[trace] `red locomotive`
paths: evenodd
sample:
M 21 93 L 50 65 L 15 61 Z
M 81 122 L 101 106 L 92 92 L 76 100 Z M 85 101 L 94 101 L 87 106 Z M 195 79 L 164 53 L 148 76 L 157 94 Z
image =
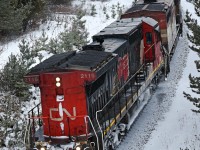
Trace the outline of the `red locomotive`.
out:
M 97 34 L 93 36 L 93 41 L 91 44 L 84 46 L 82 51 L 78 52 L 72 51 L 61 54 L 54 55 L 31 69 L 29 73 L 24 78 L 26 82 L 39 87 L 41 92 L 41 104 L 38 105 L 29 112 L 29 121 L 27 141 L 33 149 L 48 149 L 48 145 L 59 145 L 65 149 L 88 150 L 93 150 L 114 149 L 120 139 L 125 133 L 128 127 L 129 119 L 129 112 L 137 106 L 138 99 L 142 94 L 163 70 L 167 70 L 167 60 L 171 52 L 169 44 L 169 37 L 165 35 L 164 30 L 168 25 L 159 20 L 172 20 L 177 14 L 171 12 L 171 16 L 165 15 L 158 15 L 164 12 L 151 10 L 158 7 L 150 7 L 153 9 L 143 10 L 149 8 L 142 5 L 143 9 L 137 9 L 137 14 L 141 14 L 145 16 L 147 11 L 150 17 L 136 17 L 134 11 L 135 7 L 140 8 L 142 4 L 138 4 L 122 16 L 123 19 L 117 20 L 105 28 Z M 171 27 L 178 32 L 178 28 L 174 28 L 178 22 L 171 21 Z M 167 4 L 163 3 L 157 3 L 154 5 L 164 5 L 162 9 L 166 9 Z M 174 41 L 172 45 L 176 44 L 175 42 L 178 35 L 172 38 Z M 163 40 L 165 48 L 162 48 L 162 42 Z

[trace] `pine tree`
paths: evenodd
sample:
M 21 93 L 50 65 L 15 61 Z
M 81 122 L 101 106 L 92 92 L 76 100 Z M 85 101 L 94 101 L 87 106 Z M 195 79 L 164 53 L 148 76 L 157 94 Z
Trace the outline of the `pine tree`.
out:
M 12 54 L 11 54 L 9 58 L 9 60 L 6 64 L 3 69 L 4 70 L 0 72 L 0 87 L 1 91 L 5 92 L 9 92 L 13 95 L 15 95 L 23 100 L 25 100 L 29 95 L 29 91 L 28 93 L 29 86 L 23 82 L 23 77 L 27 72 L 27 67 L 19 57 Z
M 193 0 L 194 8 L 195 6 L 195 11 L 198 17 L 199 15 L 200 17 L 200 1 L 198 0 Z
M 91 14 L 89 15 L 94 16 L 97 14 L 96 11 L 95 5 L 92 5 L 91 10 Z
M 106 14 L 107 9 L 105 5 L 103 8 L 103 13 Z
M 116 15 L 115 8 L 114 4 L 113 6 L 112 4 L 112 11 L 111 9 L 112 15 L 113 20 L 114 19 Z
M 33 50 L 30 46 L 30 43 L 23 39 L 22 40 L 20 44 L 19 43 L 20 55 L 22 63 L 23 64 L 26 66 L 26 69 L 29 69 L 32 64 L 36 62 L 35 61 L 34 58 L 38 56 L 37 51 L 36 52 L 34 48 Z
M 108 14 L 106 14 L 106 19 L 108 20 L 110 18 Z
M 32 22 L 32 23 L 44 16 L 44 9 L 46 5 L 45 0 L 1 0 L 0 3 L 0 35 L 16 34 L 21 33 L 21 32 L 26 30 L 26 27 L 28 23 Z
M 197 23 L 197 20 L 191 18 L 191 14 L 187 11 L 186 13 L 186 17 L 185 21 L 188 27 L 192 32 L 192 34 L 187 34 L 188 38 L 193 44 L 194 45 L 189 47 L 194 51 L 197 52 L 200 57 L 200 27 Z M 190 74 L 189 77 L 190 82 L 190 86 L 192 90 L 192 92 L 197 93 L 195 94 L 200 94 L 200 77 L 195 77 Z M 184 96 L 196 106 L 198 110 L 194 110 L 192 111 L 200 113 L 200 98 L 196 97 L 192 97 L 191 95 L 186 93 L 187 92 L 183 92 Z M 200 4 L 199 1 L 195 0 L 194 2 L 195 8 L 195 10 L 198 16 L 200 16 L 199 11 Z M 200 72 L 200 60 L 196 60 L 195 62 L 198 72 Z
M 117 6 L 117 11 L 119 18 L 122 14 L 122 6 L 121 8 L 120 3 L 118 3 Z
M 33 21 L 31 22 L 37 22 L 37 21 L 46 17 L 45 15 L 46 5 L 48 1 L 44 0 L 24 0 L 26 4 L 27 3 L 31 3 L 31 7 L 32 6 L 30 10 L 30 12 L 31 13 L 27 14 L 27 22 L 31 20 Z
M 9 138 L 9 140 L 8 142 L 4 142 L 7 140 L 4 140 L 0 141 L 0 150 L 1 148 L 6 146 L 6 148 L 13 149 L 13 148 L 18 146 L 22 146 L 23 137 L 22 132 L 24 126 L 22 121 L 23 117 L 22 119 L 20 115 L 21 113 L 21 108 L 20 110 L 21 104 L 21 103 L 17 97 L 8 92 L 1 95 L 0 96 L 0 108 L 1 112 L 0 119 L 0 140 L 3 139 Z M 18 123 L 19 120 L 21 120 L 21 123 Z
M 24 19 L 26 19 L 26 12 L 27 14 L 30 8 L 30 5 L 20 6 L 22 7 L 18 8 L 17 7 L 13 2 L 12 0 L 1 0 L 0 3 L 0 33 L 1 35 L 5 35 L 15 33 L 19 33 L 22 29 L 22 27 Z
M 34 58 L 37 57 L 38 57 L 38 51 L 34 51 L 36 50 L 31 47 L 30 48 L 30 43 L 24 40 L 23 39 L 19 45 L 20 53 L 19 55 L 15 55 L 11 54 L 8 61 L 0 73 L 0 91 L 9 93 L 16 96 L 22 100 L 27 100 L 30 94 L 29 91 L 30 86 L 25 83 L 24 84 L 23 78 L 25 74 L 27 74 L 30 67 L 32 65 L 35 63 Z
M 60 35 L 56 38 L 50 40 L 49 44 L 47 44 L 48 46 L 47 50 L 51 53 L 56 54 L 68 51 L 77 50 L 81 50 L 83 45 L 87 44 L 88 40 L 87 42 L 88 33 L 85 27 L 85 21 L 82 21 L 81 19 L 83 15 L 80 11 L 77 15 L 77 17 L 72 19 L 72 26 L 70 29 L 66 29 L 64 32 L 60 33 Z

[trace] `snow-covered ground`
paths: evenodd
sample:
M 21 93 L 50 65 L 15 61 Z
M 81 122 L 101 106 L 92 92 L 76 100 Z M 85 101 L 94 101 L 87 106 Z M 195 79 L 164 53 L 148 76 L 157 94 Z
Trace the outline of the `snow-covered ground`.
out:
M 186 37 L 187 28 L 184 25 L 184 35 L 179 41 L 176 52 L 172 58 L 171 67 L 171 71 L 167 81 L 164 81 L 159 84 L 157 89 L 149 102 L 140 114 L 132 126 L 129 132 L 122 143 L 118 147 L 119 150 L 158 150 L 172 150 L 189 148 L 190 149 L 200 149 L 200 125 L 200 115 L 191 111 L 194 107 L 191 102 L 190 102 L 183 97 L 183 91 L 190 93 L 188 74 L 192 73 L 194 75 L 198 75 L 193 61 L 199 59 L 196 53 L 188 49 L 188 41 Z M 83 6 L 88 12 L 93 4 L 96 6 L 97 13 L 94 17 L 88 15 L 83 17 L 86 21 L 86 27 L 89 33 L 89 39 L 91 42 L 91 36 L 95 34 L 112 22 L 117 19 L 117 15 L 114 19 L 111 16 L 112 5 L 117 5 L 119 1 L 121 7 L 125 10 L 131 6 L 132 1 L 128 0 L 111 0 L 103 3 L 101 2 L 87 0 Z M 19 52 L 18 44 L 23 38 L 31 42 L 41 36 L 43 31 L 45 31 L 49 37 L 55 37 L 64 30 L 64 24 L 68 21 L 67 17 L 61 24 L 55 21 L 50 21 L 46 24 L 40 26 L 38 30 L 25 35 L 5 44 L 0 45 L 0 51 L 2 48 L 4 52 L 0 52 L 0 70 L 8 60 L 8 56 L 12 53 L 17 55 Z M 195 16 L 193 5 L 183 0 L 182 4 L 184 11 L 187 9 Z M 106 20 L 106 16 L 103 12 L 104 5 L 107 9 L 107 14 L 111 17 Z M 80 4 L 80 0 L 76 0 L 72 5 Z M 23 111 L 29 110 L 31 106 L 27 106 Z

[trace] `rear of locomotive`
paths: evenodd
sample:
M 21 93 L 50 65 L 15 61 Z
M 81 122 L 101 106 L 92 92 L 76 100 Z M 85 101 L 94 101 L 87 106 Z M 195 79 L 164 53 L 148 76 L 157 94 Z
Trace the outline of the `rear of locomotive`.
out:
M 25 82 L 39 86 L 41 93 L 41 105 L 38 105 L 33 109 L 29 112 L 29 133 L 28 140 L 31 148 L 40 149 L 48 149 L 52 145 L 63 145 L 65 149 L 74 149 L 78 150 L 85 149 L 93 149 L 99 141 L 89 141 L 93 137 L 98 137 L 90 117 L 88 114 L 88 108 L 86 90 L 86 85 L 95 81 L 97 76 L 94 67 L 97 67 L 94 65 L 87 65 L 88 61 L 78 60 L 79 59 L 85 59 L 93 61 L 105 61 L 103 58 L 112 57 L 112 55 L 103 52 L 99 54 L 97 59 L 97 53 L 93 52 L 81 52 L 84 54 L 73 54 L 69 55 L 70 53 L 57 56 L 55 55 L 46 60 L 34 68 L 33 68 L 31 72 L 25 76 Z M 55 58 L 60 61 L 55 62 Z

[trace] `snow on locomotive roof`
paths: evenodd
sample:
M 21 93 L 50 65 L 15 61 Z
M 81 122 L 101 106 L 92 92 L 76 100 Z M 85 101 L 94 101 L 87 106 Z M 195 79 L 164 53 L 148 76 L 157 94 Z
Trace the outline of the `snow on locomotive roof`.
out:
M 135 12 L 143 10 L 152 11 L 161 11 L 165 12 L 167 8 L 173 4 L 175 2 L 172 0 L 156 0 L 155 2 L 151 2 L 151 0 L 146 0 L 146 3 L 145 0 L 140 0 L 136 2 L 136 5 L 134 5 L 124 13 L 128 13 Z
M 112 53 L 102 51 L 98 51 L 88 50 L 86 51 L 81 51 L 77 53 L 76 54 L 76 55 L 61 65 L 59 66 L 62 68 L 66 68 L 66 67 L 70 69 L 87 70 L 91 70 L 99 68 L 108 60 L 113 56 Z
M 127 41 L 126 39 L 112 38 L 106 38 L 102 44 L 102 48 L 103 47 L 105 52 L 116 52 L 120 47 L 124 47 Z M 93 42 L 88 45 L 88 49 L 90 49 L 90 47 L 94 46 L 94 50 L 95 48 L 95 46 L 100 44 L 98 43 L 100 42 L 95 41 Z
M 155 20 L 149 17 L 142 17 L 146 19 L 143 19 L 144 22 L 152 26 L 153 27 L 154 27 L 159 24 L 158 23 L 156 20 Z
M 128 13 L 144 10 L 155 11 L 167 11 L 165 10 L 166 6 L 164 3 L 156 3 L 146 4 L 140 3 L 142 4 L 138 4 L 133 6 L 125 12 Z
M 147 3 L 155 4 L 159 4 L 163 3 L 169 5 L 167 6 L 171 6 L 173 4 L 174 0 L 152 0 L 154 1 L 150 0 L 140 0 L 135 3 L 137 4 L 149 4 Z
M 126 18 L 118 20 L 112 23 L 108 26 L 106 27 L 94 36 L 95 37 L 106 35 L 127 35 L 138 28 L 138 26 L 140 26 L 142 22 L 143 21 L 151 25 L 155 26 L 158 22 L 151 18 L 147 17 L 140 17 L 138 18 Z
M 126 35 L 135 29 L 141 24 L 141 20 L 140 18 L 136 18 L 132 19 L 128 18 L 129 19 L 121 19 L 116 21 L 112 23 L 108 26 L 106 27 L 94 36 L 109 35 Z

